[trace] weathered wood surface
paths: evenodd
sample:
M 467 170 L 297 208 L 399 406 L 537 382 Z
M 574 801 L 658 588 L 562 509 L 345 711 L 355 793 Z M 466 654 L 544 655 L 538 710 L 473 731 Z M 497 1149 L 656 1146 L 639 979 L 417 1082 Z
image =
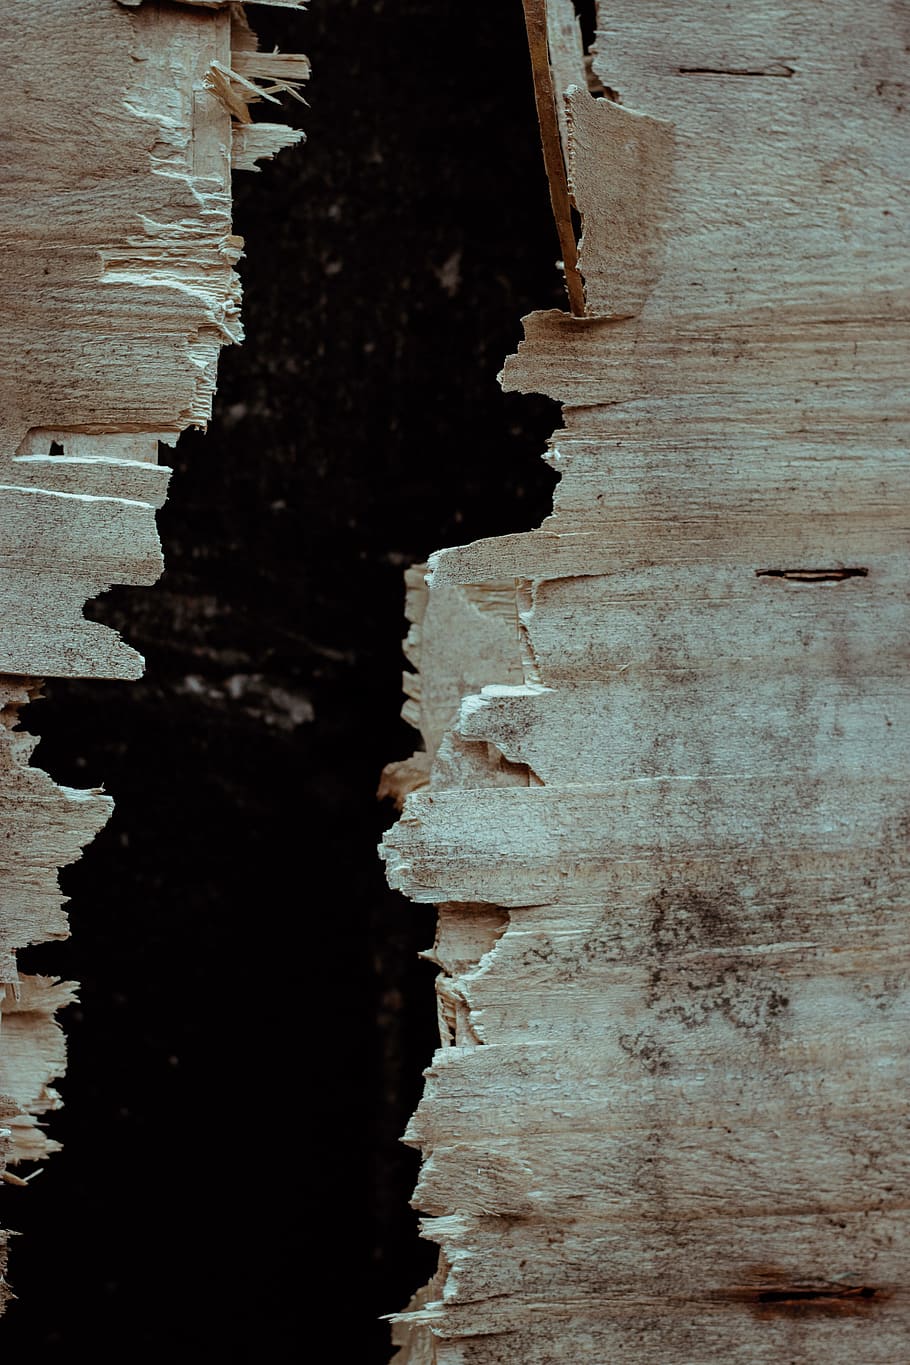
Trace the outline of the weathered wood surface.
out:
M 907 1234 L 908 776 L 907 148 L 906 121 L 910 11 L 905 4 L 735 5 L 664 0 L 601 8 L 594 72 L 622 103 L 593 95 L 567 0 L 550 1 L 551 61 L 563 92 L 567 174 L 582 221 L 586 316 L 533 314 L 503 386 L 560 399 L 564 418 L 546 456 L 560 476 L 552 515 L 540 530 L 494 538 L 434 555 L 423 594 L 412 582 L 408 718 L 421 728 L 425 747 L 401 774 L 402 817 L 383 844 L 391 881 L 417 902 L 437 902 L 441 1046 L 408 1135 L 425 1159 L 415 1199 L 441 1252 L 440 1275 L 394 1326 L 402 1362 L 477 1365 L 499 1362 L 896 1362 L 910 1359 Z M 490 619 L 471 606 L 490 592 L 498 610 Z
M 83 603 L 116 583 L 149 584 L 162 572 L 153 510 L 164 498 L 168 471 L 155 467 L 159 439 L 171 443 L 188 424 L 203 425 L 210 413 L 220 346 L 241 339 L 236 263 L 242 246 L 229 222 L 233 116 L 222 87 L 234 88 L 233 107 L 252 99 L 257 74 L 272 75 L 257 70 L 254 41 L 238 6 L 205 11 L 148 4 L 131 13 L 113 0 L 63 0 L 50 8 L 38 0 L 23 0 L 0 42 L 7 95 L 0 145 L 6 188 L 0 208 L 0 243 L 5 254 L 0 296 L 4 319 L 0 358 L 0 672 L 135 678 L 143 661 L 107 628 L 82 622 Z M 301 136 L 281 124 L 245 124 L 237 159 L 245 166 Z M 244 59 L 246 75 L 228 78 L 234 50 Z M 298 58 L 297 80 L 307 72 Z
M 73 985 L 17 975 L 16 950 L 28 944 L 64 937 L 68 930 L 57 878 L 110 816 L 112 801 L 100 792 L 65 789 L 28 763 L 34 741 L 16 728 L 19 710 L 40 693 L 40 676 L 134 678 L 144 662 L 113 630 L 83 619 L 83 604 L 115 583 L 153 584 L 163 568 L 154 514 L 165 498 L 170 470 L 157 464 L 159 440 L 172 444 L 187 425 L 204 425 L 210 413 L 219 348 L 242 337 L 236 264 L 243 244 L 231 229 L 231 168 L 248 168 L 303 136 L 282 124 L 250 120 L 248 105 L 293 93 L 310 71 L 305 57 L 260 53 L 240 5 L 100 0 L 19 0 L 0 37 L 5 104 L 0 139 L 5 188 L 0 199 L 0 310 L 0 668 L 0 1176 L 16 1181 L 6 1164 L 39 1158 L 57 1146 L 38 1121 L 59 1100 L 50 1083 L 64 1068 L 63 1038 L 53 1012 L 73 998 Z M 3 1304 L 5 1255 L 0 1231 L 0 1311 Z

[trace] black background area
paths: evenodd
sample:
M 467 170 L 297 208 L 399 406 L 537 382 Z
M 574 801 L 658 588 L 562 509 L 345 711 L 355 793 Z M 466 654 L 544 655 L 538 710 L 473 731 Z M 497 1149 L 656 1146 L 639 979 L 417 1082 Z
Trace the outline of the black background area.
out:
M 8 1272 L 16 1296 L 0 1326 L 2 1348 L 45 1360 L 79 1348 L 104 1361 L 211 1355 L 270 1362 L 302 1359 L 325 1337 L 335 1343 L 323 1360 L 385 1362 L 389 1331 L 377 1315 L 400 1308 L 436 1262 L 408 1206 L 418 1155 L 398 1143 L 436 1039 L 432 969 L 415 956 L 433 940 L 433 913 L 387 891 L 374 847 L 393 815 L 374 798 L 381 765 L 411 752 L 415 736 L 399 719 L 404 566 L 441 546 L 536 525 L 549 510 L 552 478 L 538 457 L 559 416 L 549 401 L 501 394 L 495 377 L 532 307 L 565 306 L 540 156 L 520 0 L 401 0 L 397 3 L 314 3 L 306 15 L 250 7 L 263 46 L 306 51 L 315 64 L 306 108 L 288 109 L 309 142 L 235 181 L 237 230 L 243 234 L 246 344 L 223 353 L 214 419 L 207 435 L 188 433 L 168 456 L 177 469 L 159 522 L 168 569 L 155 589 L 116 589 L 86 610 L 120 630 L 148 659 L 141 683 L 52 682 L 25 722 L 42 737 L 35 762 L 71 786 L 105 785 L 118 804 L 111 823 L 62 881 L 71 901 L 73 940 L 24 953 L 23 968 L 81 980 L 81 1004 L 66 1013 L 70 1063 L 52 1133 L 66 1143 L 28 1190 L 3 1190 L 2 1222 L 16 1229 Z

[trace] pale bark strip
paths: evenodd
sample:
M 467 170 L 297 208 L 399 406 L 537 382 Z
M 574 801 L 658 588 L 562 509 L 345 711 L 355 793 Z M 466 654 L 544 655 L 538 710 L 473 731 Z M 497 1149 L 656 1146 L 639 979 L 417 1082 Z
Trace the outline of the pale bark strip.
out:
M 20 709 L 40 694 L 40 676 L 131 678 L 141 675 L 144 660 L 113 631 L 83 618 L 83 603 L 117 583 L 152 584 L 163 568 L 154 514 L 164 501 L 170 470 L 157 465 L 159 440 L 172 444 L 188 425 L 204 426 L 210 413 L 219 348 L 242 337 L 236 264 L 243 244 L 231 229 L 231 167 L 249 167 L 304 136 L 278 123 L 251 122 L 250 104 L 295 95 L 310 71 L 306 57 L 260 53 L 239 4 L 121 4 L 114 0 L 20 0 L 0 36 L 5 98 L 0 147 L 7 170 L 0 212 L 2 338 L 0 342 L 0 831 L 0 1175 L 21 1182 L 6 1164 L 40 1159 L 58 1146 L 39 1123 L 60 1101 L 50 1082 L 64 1070 L 64 1041 L 53 1012 L 73 998 L 73 984 L 17 976 L 16 950 L 69 933 L 57 878 L 110 816 L 113 802 L 99 790 L 80 791 L 58 786 L 29 760 L 35 741 L 16 727 Z M 6 1242 L 0 1231 L 0 1309 Z M 271 0 L 296 9 L 298 0 Z
M 412 711 L 427 739 L 424 776 L 383 845 L 391 882 L 416 901 L 440 903 L 440 1047 L 407 1137 L 425 1157 L 415 1201 L 442 1253 L 438 1280 L 398 1320 L 399 1360 L 454 1365 L 592 1360 L 684 1365 L 720 1362 L 891 1362 L 910 1358 L 907 1219 L 908 853 L 908 434 L 907 7 L 884 2 L 816 7 L 660 0 L 602 11 L 594 71 L 621 102 L 593 98 L 581 76 L 569 6 L 551 5 L 550 46 L 563 89 L 569 182 L 582 220 L 586 315 L 532 314 L 503 386 L 561 399 L 565 417 L 546 457 L 562 477 L 544 527 L 442 551 L 430 560 L 416 695 L 448 698 L 434 723 Z M 495 667 L 476 685 L 477 652 L 446 626 L 455 596 L 513 582 L 512 676 Z
M 137 677 L 143 661 L 106 628 L 82 622 L 82 604 L 115 583 L 149 584 L 162 572 L 153 510 L 163 500 L 166 474 L 142 467 L 157 462 L 158 440 L 172 443 L 187 425 L 204 426 L 210 412 L 220 346 L 241 339 L 239 281 L 233 268 L 243 247 L 230 222 L 230 162 L 247 168 L 303 135 L 280 124 L 244 122 L 250 102 L 292 92 L 310 71 L 306 58 L 256 56 L 254 39 L 238 7 L 204 11 L 147 4 L 133 14 L 111 0 L 21 0 L 14 22 L 0 36 L 7 111 L 0 139 L 10 170 L 0 211 L 0 240 L 6 251 L 0 294 L 4 318 L 0 358 L 0 518 L 3 563 L 0 581 L 0 671 L 30 675 Z M 235 48 L 242 72 L 231 66 Z M 233 148 L 235 125 L 244 130 Z

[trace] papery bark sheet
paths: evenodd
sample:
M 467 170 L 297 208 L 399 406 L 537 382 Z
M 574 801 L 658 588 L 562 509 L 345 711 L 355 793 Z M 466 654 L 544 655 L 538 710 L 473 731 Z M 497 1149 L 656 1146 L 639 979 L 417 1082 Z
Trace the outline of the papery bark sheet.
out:
M 907 1270 L 908 770 L 907 151 L 908 7 L 898 4 L 754 5 L 664 0 L 601 7 L 593 69 L 585 61 L 571 3 L 549 0 L 550 48 L 570 191 L 580 218 L 585 314 L 533 313 L 502 385 L 559 399 L 564 416 L 545 456 L 560 476 L 553 513 L 540 529 L 440 551 L 411 581 L 406 715 L 422 730 L 423 747 L 395 784 L 404 812 L 383 843 L 390 881 L 416 902 L 437 903 L 441 1042 L 407 1136 L 424 1154 L 415 1202 L 441 1252 L 439 1276 L 396 1321 L 397 1361 L 457 1365 L 552 1362 L 891 1362 L 908 1358 Z
M 16 973 L 17 949 L 68 934 L 57 871 L 75 859 L 110 815 L 112 801 L 100 792 L 61 788 L 28 761 L 35 741 L 16 728 L 20 708 L 40 693 L 40 677 L 136 678 L 144 661 L 115 631 L 82 617 L 85 602 L 115 584 L 152 584 L 163 568 L 154 514 L 165 498 L 170 471 L 157 463 L 159 440 L 171 444 L 188 425 L 203 426 L 210 414 L 219 348 L 241 338 L 239 281 L 234 269 L 243 243 L 231 229 L 231 167 L 249 167 L 304 136 L 283 124 L 251 120 L 249 105 L 295 93 L 310 69 L 302 56 L 259 53 L 240 4 L 179 5 L 133 0 L 19 0 L 0 36 L 5 113 L 0 131 L 5 186 L 0 201 L 0 308 L 0 668 L 0 1110 L 0 1174 L 17 1181 L 7 1164 L 41 1157 L 56 1146 L 38 1120 L 60 1101 L 49 1083 L 64 1070 L 64 1041 L 53 1012 L 73 998 L 73 985 Z M 0 1308 L 5 1257 L 0 1246 Z

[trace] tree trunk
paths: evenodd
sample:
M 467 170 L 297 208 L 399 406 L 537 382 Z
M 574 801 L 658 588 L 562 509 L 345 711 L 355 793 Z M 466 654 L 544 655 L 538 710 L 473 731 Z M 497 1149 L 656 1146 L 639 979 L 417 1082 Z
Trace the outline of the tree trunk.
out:
M 400 1361 L 457 1365 L 553 1362 L 893 1362 L 908 1358 L 905 1078 L 908 987 L 905 912 L 908 812 L 906 341 L 908 7 L 883 1 L 792 6 L 661 0 L 602 7 L 592 72 L 585 63 L 569 0 L 549 0 L 549 52 L 569 190 L 580 219 L 584 313 L 533 313 L 502 385 L 560 399 L 564 417 L 545 457 L 560 476 L 553 513 L 540 529 L 443 550 L 409 578 L 408 717 L 421 729 L 423 750 L 387 777 L 405 807 L 383 847 L 391 883 L 417 902 L 437 903 L 441 1042 L 407 1138 L 424 1153 L 416 1201 L 441 1252 L 439 1276 L 395 1322 Z

